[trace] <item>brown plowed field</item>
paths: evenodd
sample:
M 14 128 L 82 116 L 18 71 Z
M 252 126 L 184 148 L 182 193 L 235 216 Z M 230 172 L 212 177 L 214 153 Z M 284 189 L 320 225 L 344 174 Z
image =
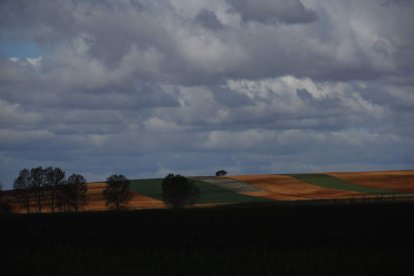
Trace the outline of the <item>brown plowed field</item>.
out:
M 370 187 L 368 188 L 387 189 L 402 192 L 414 193 L 414 171 L 382 171 L 378 172 L 355 172 L 333 173 L 326 173 L 332 176 L 363 186 Z
M 88 186 L 88 190 L 87 194 L 88 200 L 88 205 L 86 205 L 85 210 L 90 211 L 96 211 L 107 210 L 108 208 L 105 203 L 106 202 L 104 198 L 102 193 L 106 185 L 105 183 L 90 183 Z M 134 192 L 133 192 L 133 197 L 128 205 L 129 209 L 143 209 L 160 208 L 164 208 L 164 205 L 162 201 Z
M 109 208 L 105 204 L 105 200 L 102 193 L 106 185 L 105 183 L 90 183 L 88 186 L 88 190 L 87 194 L 88 200 L 88 204 L 85 208 L 85 210 L 90 211 L 97 211 L 106 210 Z M 163 208 L 167 208 L 162 201 L 149 197 L 133 191 L 130 191 L 133 193 L 133 197 L 129 203 L 128 206 L 129 209 L 146 209 Z M 194 207 L 213 207 L 219 205 L 223 204 L 195 204 Z
M 89 183 L 87 193 L 87 205 L 83 209 L 83 211 L 101 211 L 108 210 L 108 207 L 102 193 L 106 185 L 105 183 Z M 133 192 L 133 199 L 129 202 L 128 207 L 130 209 L 142 209 L 161 208 L 165 208 L 165 207 L 162 201 L 145 196 L 135 192 Z M 23 208 L 14 202 L 12 205 L 12 211 L 16 213 L 26 213 L 26 209 Z M 42 213 L 52 212 L 48 202 L 44 201 L 42 205 Z M 38 212 L 36 201 L 32 198 L 31 203 L 30 211 L 34 213 Z
M 292 200 L 310 200 L 321 199 L 350 198 L 363 195 L 357 192 L 337 190 L 325 188 L 303 182 L 288 176 L 282 175 L 248 175 L 244 176 L 231 176 L 230 178 L 245 182 L 250 184 L 257 188 L 264 190 L 263 192 L 248 192 L 242 193 L 247 195 L 268 198 L 276 200 L 283 200 L 287 201 Z

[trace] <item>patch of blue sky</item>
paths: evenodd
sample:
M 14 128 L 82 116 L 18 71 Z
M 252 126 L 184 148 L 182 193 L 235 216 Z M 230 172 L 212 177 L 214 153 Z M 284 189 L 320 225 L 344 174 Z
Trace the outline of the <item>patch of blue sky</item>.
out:
M 35 58 L 40 56 L 40 51 L 39 47 L 37 43 L 32 41 L 0 41 L 0 56 L 4 58 L 14 58 L 12 57 L 19 58 Z

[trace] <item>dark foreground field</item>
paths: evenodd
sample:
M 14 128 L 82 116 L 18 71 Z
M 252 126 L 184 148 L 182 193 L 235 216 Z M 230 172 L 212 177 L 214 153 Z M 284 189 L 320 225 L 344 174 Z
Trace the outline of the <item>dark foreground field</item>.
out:
M 411 270 L 414 250 L 411 245 L 414 240 L 414 203 L 377 204 L 280 206 L 269 204 L 255 204 L 205 209 L 171 210 L 147 210 L 117 213 L 102 212 L 96 213 L 41 214 L 0 217 L 1 232 L 0 275 L 14 275 L 21 271 L 23 275 L 362 275 L 394 275 L 403 274 L 405 268 Z

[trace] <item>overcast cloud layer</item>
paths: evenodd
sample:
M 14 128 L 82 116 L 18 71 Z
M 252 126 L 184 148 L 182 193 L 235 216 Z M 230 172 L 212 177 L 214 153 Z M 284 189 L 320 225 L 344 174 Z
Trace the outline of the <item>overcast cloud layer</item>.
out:
M 225 169 L 231 174 L 400 169 L 414 169 L 414 1 L 358 0 L 351 1 L 283 0 L 137 1 L 23 1 L 0 1 L 0 42 L 2 49 L 0 60 L 0 180 L 8 189 L 21 168 L 39 166 L 60 166 L 69 173 L 83 173 L 88 180 L 103 180 L 111 173 L 122 173 L 131 178 L 163 176 L 170 172 L 192 175 L 213 175 L 217 169 Z M 37 50 L 13 56 L 11 46 L 16 44 Z

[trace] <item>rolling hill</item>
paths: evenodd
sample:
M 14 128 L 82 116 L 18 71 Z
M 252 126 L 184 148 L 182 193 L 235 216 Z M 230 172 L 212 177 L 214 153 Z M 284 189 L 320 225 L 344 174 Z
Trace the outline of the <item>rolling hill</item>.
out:
M 414 171 L 379 171 L 377 172 L 335 172 L 314 174 L 271 174 L 216 177 L 204 176 L 189 177 L 200 190 L 200 198 L 195 207 L 205 207 L 217 205 L 263 202 L 285 203 L 318 202 L 333 200 L 351 201 L 372 199 L 377 200 L 414 200 Z M 131 180 L 131 189 L 134 195 L 129 204 L 129 209 L 154 209 L 165 208 L 162 201 L 161 178 L 153 179 L 137 179 Z M 105 202 L 102 192 L 106 184 L 102 182 L 89 183 L 87 193 L 88 203 L 84 211 L 103 211 L 108 209 Z M 25 212 L 17 204 L 13 203 L 13 212 Z M 47 206 L 43 211 L 50 212 Z M 35 210 L 35 203 L 33 202 L 33 210 Z

